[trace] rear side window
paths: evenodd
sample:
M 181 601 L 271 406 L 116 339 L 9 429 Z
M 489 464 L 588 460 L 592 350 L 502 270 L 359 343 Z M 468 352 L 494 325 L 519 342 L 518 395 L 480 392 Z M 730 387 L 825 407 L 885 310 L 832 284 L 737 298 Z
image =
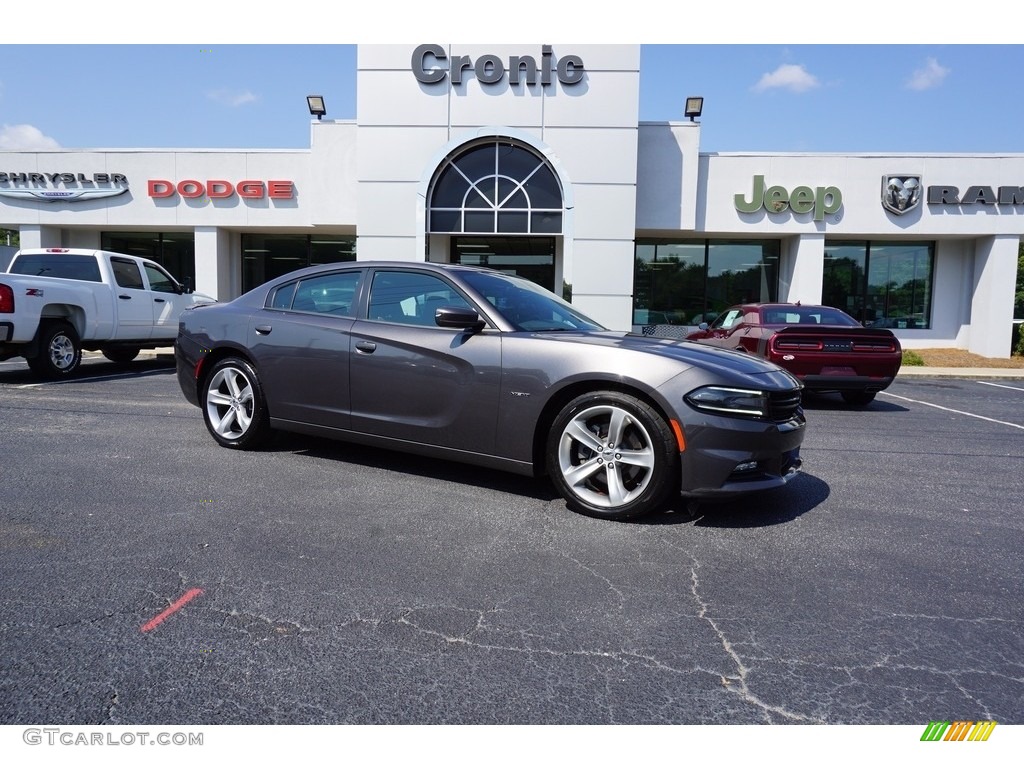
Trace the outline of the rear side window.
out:
M 282 285 L 272 291 L 268 298 L 267 307 L 277 309 L 288 309 L 298 312 L 306 312 L 347 317 L 353 316 L 356 293 L 362 271 L 348 271 L 315 276 Z
M 289 309 L 291 305 L 295 289 L 297 283 L 293 282 L 277 287 L 271 295 L 267 304 L 268 308 L 281 309 Z
M 141 273 L 137 264 L 132 261 L 127 259 L 111 258 L 111 265 L 117 285 L 123 288 L 134 289 L 144 289 L 144 285 Z
M 101 282 L 101 277 L 97 261 L 95 256 L 63 254 L 24 254 L 17 257 L 10 266 L 9 272 L 23 275 L 53 277 L 94 282 Z

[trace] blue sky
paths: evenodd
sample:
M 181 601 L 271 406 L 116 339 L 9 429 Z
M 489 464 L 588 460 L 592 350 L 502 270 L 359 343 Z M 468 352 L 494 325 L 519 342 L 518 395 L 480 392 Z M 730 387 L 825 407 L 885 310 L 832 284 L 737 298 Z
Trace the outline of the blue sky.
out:
M 1018 98 L 1020 72 L 1024 70 L 1024 46 L 978 42 L 977 17 L 951 19 L 950 26 L 962 25 L 970 44 L 959 43 L 949 30 L 935 30 L 930 43 L 917 24 L 918 41 L 900 31 L 900 17 L 892 5 L 859 2 L 861 13 L 848 19 L 837 11 L 781 9 L 761 18 L 739 10 L 746 3 L 730 2 L 730 13 L 745 23 L 728 23 L 729 16 L 683 14 L 668 19 L 637 13 L 627 20 L 592 15 L 590 30 L 546 9 L 550 24 L 516 25 L 516 18 L 478 29 L 376 19 L 311 26 L 305 0 L 288 2 L 295 13 L 275 18 L 203 15 L 204 25 L 186 11 L 204 6 L 181 0 L 171 7 L 182 11 L 126 34 L 94 10 L 79 17 L 62 14 L 42 27 L 38 42 L 30 35 L 4 35 L 30 44 L 0 45 L 0 149 L 67 148 L 305 148 L 310 144 L 306 94 L 324 94 L 330 119 L 353 119 L 356 112 L 354 39 L 361 42 L 495 40 L 614 42 L 608 32 L 621 24 L 623 37 L 641 41 L 640 120 L 681 121 L 685 96 L 704 95 L 701 151 L 956 153 L 1024 152 L 1024 103 Z M 803 44 L 801 38 L 828 39 L 849 22 L 867 44 Z M 708 39 L 715 45 L 655 42 L 668 29 L 678 30 L 675 40 Z M 343 44 L 324 44 L 322 29 L 335 29 Z M 111 1 L 101 5 L 136 9 L 138 5 Z M 146 44 L 112 44 L 116 37 Z M 199 30 L 212 40 L 192 42 Z M 98 45 L 67 45 L 80 40 L 97 41 Z M 766 37 L 793 41 L 765 45 Z M 286 45 L 270 43 L 267 38 L 298 42 Z M 647 7 L 644 1 L 629 4 L 641 12 Z M 46 15 L 55 6 L 48 4 L 35 13 Z M 872 7 L 885 9 L 884 15 L 868 14 Z M 798 20 L 815 24 L 801 30 Z

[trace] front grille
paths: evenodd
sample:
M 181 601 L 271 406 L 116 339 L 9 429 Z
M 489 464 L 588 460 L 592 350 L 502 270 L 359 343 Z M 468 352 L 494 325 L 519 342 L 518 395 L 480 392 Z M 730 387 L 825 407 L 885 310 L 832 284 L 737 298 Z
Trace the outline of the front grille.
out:
M 799 412 L 801 405 L 801 391 L 797 389 L 769 393 L 769 414 L 772 421 L 783 422 L 790 420 Z

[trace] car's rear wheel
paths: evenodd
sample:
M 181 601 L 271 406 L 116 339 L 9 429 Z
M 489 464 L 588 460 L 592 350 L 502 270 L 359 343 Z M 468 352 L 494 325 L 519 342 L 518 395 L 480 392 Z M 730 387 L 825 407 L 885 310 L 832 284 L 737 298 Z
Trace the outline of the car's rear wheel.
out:
M 27 360 L 30 369 L 39 376 L 50 379 L 69 378 L 78 368 L 81 362 L 82 354 L 81 342 L 75 329 L 68 323 L 60 321 L 47 323 L 40 330 L 38 349 L 40 354 Z
M 203 391 L 203 412 L 206 425 L 214 439 L 223 446 L 242 449 L 256 448 L 264 442 L 269 432 L 269 420 L 263 392 L 257 372 L 251 364 L 240 358 L 230 357 L 216 363 L 207 378 Z
M 860 407 L 866 406 L 874 400 L 876 393 L 872 393 L 860 391 L 842 391 L 841 395 L 843 399 L 848 405 Z
M 678 488 L 679 452 L 672 431 L 660 414 L 648 404 L 637 398 L 619 392 L 596 392 L 575 398 L 563 408 L 554 421 L 548 440 L 546 455 L 547 468 L 557 489 L 573 510 L 592 517 L 620 520 L 647 514 L 657 509 L 672 490 Z

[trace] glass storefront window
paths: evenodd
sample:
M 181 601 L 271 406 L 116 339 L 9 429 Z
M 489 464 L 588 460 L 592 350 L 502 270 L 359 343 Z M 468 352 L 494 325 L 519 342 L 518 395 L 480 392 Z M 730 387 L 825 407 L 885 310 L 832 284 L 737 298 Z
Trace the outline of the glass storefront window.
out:
M 241 237 L 242 279 L 242 293 L 246 292 L 266 282 L 298 269 L 313 265 L 355 260 L 355 236 L 298 235 L 243 233 Z
M 777 300 L 780 245 L 777 241 L 662 241 L 640 240 L 636 244 L 634 278 L 634 325 L 672 325 L 693 326 L 705 321 L 710 322 L 729 306 L 745 302 Z
M 183 283 L 187 280 L 195 286 L 195 259 L 194 236 L 192 232 L 101 232 L 101 249 L 146 258 L 156 262 L 165 268 L 174 278 Z
M 867 325 L 901 329 L 930 329 L 931 298 L 934 263 L 933 243 L 827 243 L 825 247 L 823 302 L 841 309 Z
M 549 290 L 555 291 L 555 239 L 551 237 L 458 237 L 452 238 L 451 251 L 453 263 L 482 266 L 523 277 Z

